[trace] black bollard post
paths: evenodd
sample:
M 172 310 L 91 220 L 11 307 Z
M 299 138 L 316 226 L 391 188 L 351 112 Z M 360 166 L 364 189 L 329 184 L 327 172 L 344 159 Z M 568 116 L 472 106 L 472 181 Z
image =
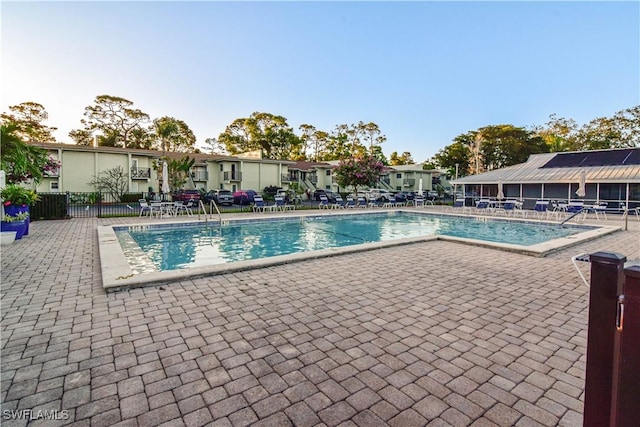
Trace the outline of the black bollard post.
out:
M 623 303 L 618 306 L 617 320 L 616 347 L 614 363 L 613 390 L 613 397 L 611 421 L 611 425 L 619 427 L 630 427 L 640 425 L 640 348 L 638 344 L 640 340 L 640 264 L 624 268 L 623 292 L 624 291 Z
M 601 427 L 610 425 L 611 415 L 612 387 L 618 296 L 622 292 L 623 268 L 627 257 L 614 253 L 598 252 L 590 255 L 591 269 L 591 283 L 590 288 L 585 388 L 584 418 L 583 427 Z

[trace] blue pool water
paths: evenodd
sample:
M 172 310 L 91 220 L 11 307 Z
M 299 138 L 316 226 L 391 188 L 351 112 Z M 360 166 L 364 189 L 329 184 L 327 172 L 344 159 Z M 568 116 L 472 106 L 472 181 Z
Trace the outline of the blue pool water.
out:
M 562 228 L 555 224 L 544 224 L 494 219 L 450 216 L 402 212 L 383 212 L 385 213 L 344 215 L 279 219 L 233 221 L 229 225 L 173 224 L 150 226 L 113 227 L 128 259 L 147 260 L 158 270 L 171 270 L 261 258 L 382 241 L 436 234 L 527 246 L 577 233 L 589 227 L 577 226 Z

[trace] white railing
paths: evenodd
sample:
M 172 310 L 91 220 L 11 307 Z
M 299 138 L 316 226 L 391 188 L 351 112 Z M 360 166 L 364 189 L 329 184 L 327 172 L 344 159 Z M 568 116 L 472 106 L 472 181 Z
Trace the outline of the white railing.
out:
M 220 211 L 217 205 L 214 200 L 211 200 L 209 206 L 210 206 L 209 215 L 213 215 L 214 208 L 217 213 L 219 218 L 220 225 L 224 224 L 223 223 L 222 216 Z M 204 213 L 205 223 L 207 220 L 207 212 L 206 207 L 203 201 L 201 199 L 199 202 L 201 208 Z

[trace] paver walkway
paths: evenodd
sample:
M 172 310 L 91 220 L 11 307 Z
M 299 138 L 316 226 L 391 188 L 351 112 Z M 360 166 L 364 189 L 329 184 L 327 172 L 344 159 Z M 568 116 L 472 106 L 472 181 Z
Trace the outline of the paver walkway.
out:
M 24 240 L 2 248 L 1 329 L 2 334 L 1 395 L 3 426 L 198 426 L 285 425 L 308 426 L 447 426 L 581 426 L 582 422 L 588 291 L 568 260 L 575 252 L 616 251 L 632 259 L 640 258 L 640 224 L 633 219 L 630 231 L 616 233 L 542 259 L 448 242 L 429 242 L 110 293 L 102 289 L 95 226 L 146 220 L 125 218 L 35 222 Z M 28 420 L 52 415 L 62 420 Z

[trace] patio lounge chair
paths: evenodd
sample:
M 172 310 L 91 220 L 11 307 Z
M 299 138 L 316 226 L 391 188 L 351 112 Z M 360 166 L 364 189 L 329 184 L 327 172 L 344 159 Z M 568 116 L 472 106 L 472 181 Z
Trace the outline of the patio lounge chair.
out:
M 547 200 L 537 200 L 535 205 L 534 208 L 534 212 L 540 219 L 545 216 L 546 216 L 548 209 L 549 205 L 549 201 Z
M 352 209 L 356 208 L 356 202 L 353 198 L 349 197 L 347 197 L 345 208 Z
M 274 206 L 275 210 L 280 210 L 284 212 L 284 211 L 289 210 L 294 210 L 295 206 L 287 204 L 284 197 L 280 196 L 276 196 L 275 199 L 275 204 Z
M 325 209 L 323 208 L 329 209 L 331 206 L 327 197 L 326 196 L 321 194 L 319 197 L 320 197 L 319 209 Z
M 488 199 L 480 199 L 476 204 L 475 212 L 479 214 L 487 213 L 491 213 L 492 209 L 491 206 L 491 201 Z
M 496 211 L 497 214 L 503 214 L 506 216 L 515 214 L 516 204 L 516 200 L 513 200 L 509 199 L 504 202 L 501 207 L 499 207 Z
M 336 197 L 336 202 L 330 206 L 334 209 L 341 209 L 345 208 L 346 203 L 345 202 L 339 194 L 337 194 Z
M 465 208 L 465 200 L 463 199 L 456 199 L 451 207 L 451 210 L 454 211 L 459 211 L 462 213 L 464 212 Z
M 266 204 L 261 196 L 254 195 L 254 202 L 252 208 L 254 213 L 255 212 L 266 212 L 267 210 L 271 211 L 273 210 L 271 206 L 266 205 Z
M 591 286 L 580 269 L 577 262 L 583 262 L 590 263 L 590 254 L 588 253 L 581 253 L 576 255 L 571 258 L 571 261 L 583 282 L 588 288 Z
M 572 213 L 576 213 L 581 212 L 585 209 L 584 202 L 570 202 L 567 207 L 567 212 Z
M 367 208 L 367 202 L 364 198 L 360 197 L 357 198 L 356 208 Z
M 635 214 L 636 218 L 640 221 L 640 207 L 632 208 L 627 208 L 627 207 L 626 203 L 621 203 L 620 205 L 620 209 L 621 209 L 623 214 L 622 216 L 623 220 L 626 216 Z
M 396 207 L 398 206 L 398 202 L 396 201 L 395 197 L 390 197 L 388 201 L 383 204 L 383 207 Z
M 425 205 L 424 197 L 420 195 L 421 196 L 415 196 L 413 203 L 415 207 L 424 207 Z
M 596 219 L 599 220 L 601 215 L 605 220 L 607 219 L 606 212 L 608 206 L 608 202 L 598 202 L 593 205 L 590 209 L 590 213 L 593 213 Z

